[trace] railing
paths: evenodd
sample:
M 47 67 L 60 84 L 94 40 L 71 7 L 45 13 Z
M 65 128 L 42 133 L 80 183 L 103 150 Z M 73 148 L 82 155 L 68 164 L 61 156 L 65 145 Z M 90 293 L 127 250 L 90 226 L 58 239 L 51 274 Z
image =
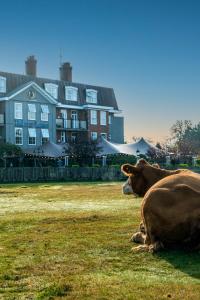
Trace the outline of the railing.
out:
M 0 114 L 0 125 L 4 124 L 4 114 Z
M 85 130 L 87 129 L 87 125 L 86 121 L 74 120 L 69 120 L 61 118 L 57 118 L 59 119 L 56 119 L 56 126 L 57 128 L 66 129 L 70 129 Z

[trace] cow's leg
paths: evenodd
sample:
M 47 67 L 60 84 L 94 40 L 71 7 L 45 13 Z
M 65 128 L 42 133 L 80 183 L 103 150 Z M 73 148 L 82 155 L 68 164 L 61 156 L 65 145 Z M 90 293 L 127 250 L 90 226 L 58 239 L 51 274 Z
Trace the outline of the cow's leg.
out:
M 140 234 L 143 238 L 143 245 L 135 247 L 132 248 L 132 251 L 137 253 L 138 252 L 150 252 L 154 253 L 164 248 L 163 244 L 157 239 L 153 233 L 153 229 L 150 222 L 150 224 L 148 224 L 147 220 L 144 220 L 144 223 L 140 223 L 141 229 L 147 234 L 142 234 L 142 232 L 137 233 L 133 236 L 137 241 L 137 239 L 140 240 Z M 144 225 L 144 224 L 146 224 L 146 229 Z
M 132 242 L 143 244 L 144 244 L 145 241 L 145 237 L 142 232 L 136 232 L 138 233 L 134 233 L 130 240 Z
M 134 233 L 131 238 L 130 241 L 132 242 L 144 244 L 145 242 L 145 228 L 143 222 L 141 222 L 139 226 L 139 232 Z

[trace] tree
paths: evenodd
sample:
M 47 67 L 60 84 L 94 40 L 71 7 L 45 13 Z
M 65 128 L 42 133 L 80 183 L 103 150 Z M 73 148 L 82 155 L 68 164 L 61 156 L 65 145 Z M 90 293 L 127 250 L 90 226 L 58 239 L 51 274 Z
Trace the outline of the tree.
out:
M 22 157 L 23 152 L 21 148 L 18 146 L 13 144 L 7 143 L 0 143 L 0 166 L 4 166 L 4 167 L 12 165 L 18 165 L 19 163 L 19 158 Z
M 3 158 L 5 156 L 11 156 L 16 157 L 17 155 L 17 157 L 21 156 L 23 152 L 21 148 L 19 146 L 9 143 L 0 143 L 0 158 Z
M 183 155 L 187 155 L 191 153 L 191 145 L 186 138 L 186 136 L 192 129 L 192 123 L 190 120 L 186 120 L 182 121 L 183 120 L 177 120 L 175 124 L 171 126 L 171 136 L 172 134 L 171 140 L 171 144 L 174 146 L 174 150 L 178 153 L 179 153 Z
M 72 157 L 78 162 L 80 166 L 81 165 L 89 159 L 90 159 L 91 162 L 91 158 L 95 157 L 100 153 L 101 149 L 101 147 L 99 146 L 97 141 L 87 141 L 81 138 L 79 138 L 75 141 L 70 141 L 68 144 L 67 151 L 66 151 L 68 155 Z

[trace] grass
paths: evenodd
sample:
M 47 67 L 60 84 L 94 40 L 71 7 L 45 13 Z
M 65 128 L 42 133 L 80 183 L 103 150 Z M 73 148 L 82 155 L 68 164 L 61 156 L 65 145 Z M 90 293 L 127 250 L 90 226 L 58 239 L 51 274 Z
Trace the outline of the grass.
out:
M 0 185 L 0 299 L 10 300 L 19 299 L 39 300 L 58 299 L 93 299 L 97 300 L 110 299 L 159 299 L 200 299 L 200 253 L 186 253 L 179 251 L 165 251 L 155 255 L 148 253 L 132 254 L 131 249 L 132 245 L 129 241 L 132 234 L 137 228 L 140 221 L 140 207 L 141 199 L 134 199 L 130 196 L 122 196 L 120 183 L 46 183 L 42 184 L 26 184 Z

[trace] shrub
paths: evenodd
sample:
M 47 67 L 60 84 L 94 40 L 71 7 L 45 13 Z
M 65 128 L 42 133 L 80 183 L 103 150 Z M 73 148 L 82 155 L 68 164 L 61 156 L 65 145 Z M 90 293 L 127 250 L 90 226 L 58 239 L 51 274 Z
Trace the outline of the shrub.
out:
M 180 165 L 179 163 L 179 167 L 186 168 L 189 166 L 189 165 L 185 163 L 181 163 Z

